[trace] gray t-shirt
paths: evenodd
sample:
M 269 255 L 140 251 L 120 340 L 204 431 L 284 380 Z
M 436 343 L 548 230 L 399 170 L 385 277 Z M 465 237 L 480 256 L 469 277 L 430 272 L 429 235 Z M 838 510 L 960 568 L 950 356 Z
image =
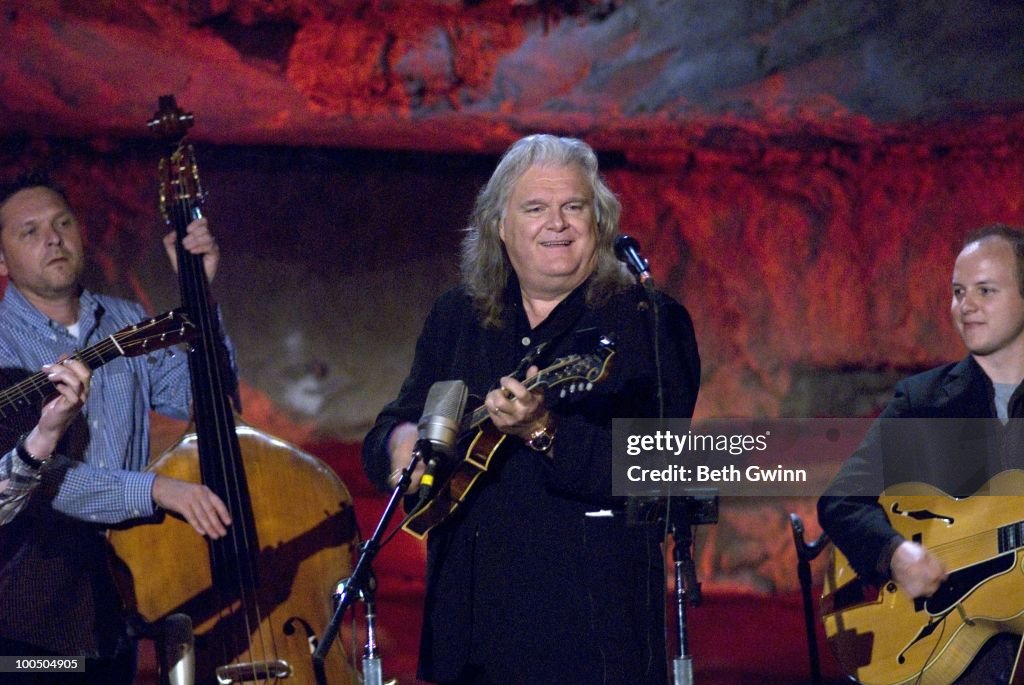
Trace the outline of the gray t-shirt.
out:
M 994 399 L 997 416 L 1004 425 L 1008 422 L 1008 408 L 1009 402 L 1017 386 L 1011 383 L 994 383 Z

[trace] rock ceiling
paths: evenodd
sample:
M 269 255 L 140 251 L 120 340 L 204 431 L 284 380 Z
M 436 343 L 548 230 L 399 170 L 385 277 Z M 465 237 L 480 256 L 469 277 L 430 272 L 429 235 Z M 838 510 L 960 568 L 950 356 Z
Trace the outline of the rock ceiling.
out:
M 138 0 L 0 0 L 0 135 L 139 138 L 160 94 L 173 93 L 184 108 L 197 114 L 194 138 L 214 143 L 496 152 L 521 133 L 541 129 L 584 135 L 599 147 L 652 153 L 706 147 L 815 146 L 818 142 L 927 139 L 957 142 L 1018 137 L 1024 105 L 1024 7 L 1019 2 L 992 0 L 769 0 Z

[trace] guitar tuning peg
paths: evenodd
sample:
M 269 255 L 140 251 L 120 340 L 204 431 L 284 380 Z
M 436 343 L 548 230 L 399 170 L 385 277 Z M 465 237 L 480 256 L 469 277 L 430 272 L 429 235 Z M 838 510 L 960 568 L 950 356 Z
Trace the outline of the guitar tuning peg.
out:
M 589 391 L 593 389 L 593 384 L 592 382 L 588 382 L 585 389 L 589 392 Z
M 559 397 L 561 398 L 565 398 L 567 394 L 566 388 L 563 386 L 560 392 Z

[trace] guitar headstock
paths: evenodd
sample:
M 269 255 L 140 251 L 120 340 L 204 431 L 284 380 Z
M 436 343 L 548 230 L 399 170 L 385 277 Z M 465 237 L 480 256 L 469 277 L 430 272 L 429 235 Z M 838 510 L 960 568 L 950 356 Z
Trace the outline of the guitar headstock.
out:
M 127 357 L 137 356 L 191 340 L 199 331 L 188 318 L 183 309 L 176 309 L 143 322 L 126 327 L 111 336 L 123 355 Z
M 604 381 L 608 376 L 611 360 L 615 353 L 614 344 L 608 337 L 602 337 L 596 350 L 590 353 L 572 355 L 559 358 L 550 366 L 540 371 L 534 376 L 526 381 L 527 386 L 531 388 L 539 386 L 551 388 L 561 385 L 560 398 L 573 393 L 590 391 L 595 385 Z

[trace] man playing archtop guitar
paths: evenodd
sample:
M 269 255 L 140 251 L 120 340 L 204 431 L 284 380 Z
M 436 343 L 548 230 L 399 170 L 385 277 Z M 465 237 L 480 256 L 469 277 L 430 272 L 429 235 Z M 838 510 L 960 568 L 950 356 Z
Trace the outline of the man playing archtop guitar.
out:
M 842 554 L 828 574 L 822 608 L 831 645 L 848 671 L 864 683 L 1009 683 L 1024 626 L 1024 577 L 1020 539 L 1024 520 L 1024 449 L 1024 390 L 1024 232 L 997 224 L 971 235 L 957 258 L 952 272 L 952 319 L 969 353 L 961 362 L 945 365 L 900 381 L 893 397 L 857 452 L 850 458 L 818 504 L 819 520 Z M 878 590 L 877 597 L 863 591 L 866 585 Z

